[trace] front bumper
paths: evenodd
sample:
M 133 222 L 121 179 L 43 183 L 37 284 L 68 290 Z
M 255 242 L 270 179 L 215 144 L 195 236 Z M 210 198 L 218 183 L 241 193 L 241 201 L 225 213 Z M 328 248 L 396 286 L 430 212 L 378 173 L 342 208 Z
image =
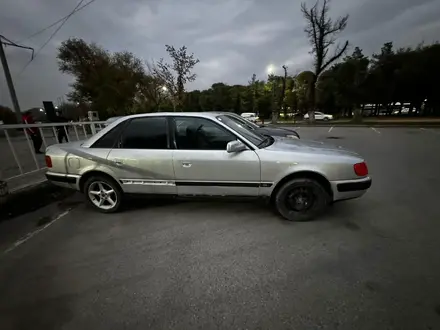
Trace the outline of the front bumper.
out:
M 369 176 L 365 178 L 353 180 L 333 181 L 331 183 L 333 194 L 333 201 L 343 200 L 356 198 L 360 197 L 365 194 L 367 190 L 371 187 L 372 180 Z
M 79 190 L 79 182 L 80 176 L 78 175 L 69 174 L 65 174 L 50 172 L 46 172 L 46 176 L 47 180 L 54 184 L 58 186 Z

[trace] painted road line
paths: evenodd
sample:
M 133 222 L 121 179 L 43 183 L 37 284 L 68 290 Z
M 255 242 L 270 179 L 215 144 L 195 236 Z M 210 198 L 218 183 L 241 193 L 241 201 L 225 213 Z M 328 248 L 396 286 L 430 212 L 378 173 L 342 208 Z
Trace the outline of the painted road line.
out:
M 432 134 L 436 134 L 436 135 L 440 134 L 440 132 L 430 129 L 422 128 L 420 128 L 420 130 L 432 133 Z
M 373 127 L 371 127 L 372 130 L 379 134 L 381 134 L 381 132 L 380 131 Z
M 329 133 L 333 130 L 333 126 L 328 130 L 328 134 Z
M 64 212 L 55 217 L 55 218 L 48 223 L 42 227 L 36 230 L 25 235 L 19 239 L 14 243 L 7 249 L 4 251 L 4 255 L 14 250 L 21 245 L 25 243 L 33 237 L 47 228 L 58 220 L 67 215 L 71 210 L 72 209 L 69 209 Z

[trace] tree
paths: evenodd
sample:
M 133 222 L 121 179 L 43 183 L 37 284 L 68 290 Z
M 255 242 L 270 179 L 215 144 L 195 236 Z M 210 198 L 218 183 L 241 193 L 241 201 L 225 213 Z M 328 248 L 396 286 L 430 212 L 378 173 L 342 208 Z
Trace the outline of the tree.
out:
M 3 124 L 17 124 L 17 118 L 14 112 L 8 107 L 0 105 L 0 121 L 3 121 Z
M 305 2 L 301 4 L 301 10 L 307 22 L 307 26 L 305 30 L 312 48 L 311 52 L 314 58 L 314 77 L 310 92 L 309 115 L 310 121 L 314 121 L 315 96 L 316 84 L 319 77 L 329 66 L 343 55 L 347 49 L 349 43 L 347 41 L 342 45 L 337 45 L 334 53 L 330 56 L 329 51 L 336 41 L 336 36 L 346 28 L 348 19 L 348 15 L 339 18 L 335 21 L 329 17 L 329 0 L 323 0 L 322 6 L 319 7 L 320 1 L 318 0 L 312 8 L 308 9 Z
M 178 109 L 181 110 L 183 105 L 185 94 L 185 83 L 194 81 L 196 78 L 196 74 L 192 73 L 192 70 L 197 63 L 199 63 L 199 59 L 195 58 L 193 53 L 189 54 L 187 52 L 187 47 L 183 46 L 177 50 L 172 46 L 166 45 L 166 49 L 172 61 L 172 64 L 166 63 L 162 57 L 152 68 L 152 71 L 156 77 L 162 81 L 164 86 L 166 86 L 167 90 L 171 97 L 173 104 L 174 110 Z
M 57 57 L 60 71 L 70 74 L 76 79 L 71 86 L 73 90 L 68 96 L 69 101 L 82 103 L 86 102 L 91 104 L 92 110 L 98 111 L 101 118 L 105 118 L 109 116 L 123 114 L 129 111 L 134 105 L 135 99 L 140 87 L 143 82 L 145 75 L 144 67 L 142 61 L 128 51 L 111 53 L 94 43 L 88 44 L 83 39 L 72 38 L 63 42 L 59 48 Z
M 282 85 L 281 92 L 279 96 L 279 100 L 278 104 L 279 108 L 279 112 L 281 112 L 281 110 L 284 110 L 284 117 L 286 120 L 287 114 L 285 102 L 286 93 L 287 79 L 287 67 L 288 66 L 284 65 L 282 67 L 284 71 L 284 75 L 282 78 Z
M 251 111 L 252 113 L 256 113 L 257 111 L 257 97 L 258 91 L 257 93 L 258 85 L 257 81 L 258 82 L 256 78 L 256 74 L 254 73 L 248 83 L 249 95 L 250 95 L 249 99 Z
M 86 112 L 85 114 L 83 110 L 78 104 L 71 102 L 65 102 L 59 105 L 57 110 L 61 112 L 61 113 L 66 119 L 76 121 L 80 121 L 80 118 L 88 116 Z
M 310 71 L 304 71 L 297 75 L 295 82 L 295 89 L 298 107 L 299 111 L 302 113 L 306 112 L 311 107 L 310 103 L 312 99 L 311 100 L 310 93 L 311 95 L 312 86 L 315 80 L 315 74 Z

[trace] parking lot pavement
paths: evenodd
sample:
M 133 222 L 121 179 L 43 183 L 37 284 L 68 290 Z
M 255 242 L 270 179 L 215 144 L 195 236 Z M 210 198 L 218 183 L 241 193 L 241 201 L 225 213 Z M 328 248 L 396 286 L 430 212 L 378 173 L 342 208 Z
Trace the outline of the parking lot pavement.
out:
M 0 329 L 310 329 L 440 329 L 440 239 L 440 211 L 438 207 L 438 188 L 440 184 L 440 135 L 415 128 L 378 128 L 378 132 L 368 128 L 320 128 L 300 128 L 301 136 L 352 148 L 365 156 L 373 179 L 373 186 L 363 198 L 336 204 L 320 219 L 307 223 L 292 223 L 282 220 L 259 202 L 211 202 L 133 201 L 124 213 L 108 215 L 97 214 L 83 204 L 21 245 L 0 257 Z

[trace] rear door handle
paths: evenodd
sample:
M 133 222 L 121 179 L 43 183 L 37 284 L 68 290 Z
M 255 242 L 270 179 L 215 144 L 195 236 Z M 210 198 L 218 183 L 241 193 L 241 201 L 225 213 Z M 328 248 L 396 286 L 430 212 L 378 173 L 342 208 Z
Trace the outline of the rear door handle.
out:
M 114 160 L 115 165 L 120 166 L 124 165 L 122 164 L 124 163 L 120 160 Z
M 190 166 L 193 165 L 189 162 L 182 162 L 182 166 L 186 168 L 192 167 Z

